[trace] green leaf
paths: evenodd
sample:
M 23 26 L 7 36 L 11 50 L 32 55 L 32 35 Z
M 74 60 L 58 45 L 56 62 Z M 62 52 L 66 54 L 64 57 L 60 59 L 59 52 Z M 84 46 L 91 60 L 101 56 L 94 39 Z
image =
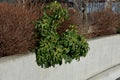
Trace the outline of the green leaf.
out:
M 67 9 L 63 8 L 60 3 L 59 3 L 56 1 L 49 4 L 44 8 L 43 12 L 43 16 L 37 21 L 35 27 L 36 33 L 35 37 L 36 36 L 38 42 L 35 49 L 36 59 L 37 64 L 43 68 L 43 67 L 48 68 L 52 66 L 54 67 L 57 64 L 61 65 L 64 58 L 65 62 L 66 63 L 70 63 L 73 59 L 80 60 L 80 57 L 85 57 L 89 49 L 89 46 L 85 38 L 81 36 L 77 33 L 76 26 L 74 25 L 70 25 L 69 27 L 63 34 L 59 35 L 56 31 L 59 26 L 60 28 L 60 26 L 63 22 L 69 18 L 69 15 Z

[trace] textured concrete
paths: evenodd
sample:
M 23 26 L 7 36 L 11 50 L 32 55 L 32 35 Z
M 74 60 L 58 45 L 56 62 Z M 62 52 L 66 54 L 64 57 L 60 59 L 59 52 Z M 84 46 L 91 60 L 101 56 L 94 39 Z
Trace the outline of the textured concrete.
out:
M 86 80 L 120 80 L 120 64 L 118 65 L 114 66 L 105 70 L 105 71 L 100 72 L 100 73 L 93 76 Z
M 101 72 L 114 66 L 120 64 L 120 35 L 113 35 L 115 36 L 111 36 L 97 39 L 91 40 L 89 40 L 90 50 L 88 54 L 85 58 L 81 58 L 81 59 L 79 62 L 74 60 L 71 64 L 63 64 L 62 66 L 58 66 L 58 65 L 54 68 L 50 67 L 52 68 L 45 69 L 38 67 L 35 61 L 35 55 L 34 53 L 30 53 L 25 55 L 17 55 L 8 57 L 0 58 L 0 80 L 88 80 L 91 78 L 93 78 L 93 76 L 100 73 Z M 114 75 L 111 76 L 115 76 L 115 73 Z M 109 73 L 110 74 L 113 72 Z M 106 77 L 108 76 L 107 74 Z M 93 79 L 95 80 L 95 78 Z M 99 80 L 98 78 L 97 80 Z

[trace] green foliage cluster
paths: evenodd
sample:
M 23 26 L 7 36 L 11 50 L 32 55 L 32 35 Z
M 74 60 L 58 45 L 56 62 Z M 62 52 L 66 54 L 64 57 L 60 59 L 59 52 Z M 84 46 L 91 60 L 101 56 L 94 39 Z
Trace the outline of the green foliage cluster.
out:
M 35 49 L 36 57 L 37 64 L 42 67 L 48 68 L 49 67 L 53 66 L 53 67 L 57 64 L 61 65 L 64 58 L 65 62 L 66 63 L 70 63 L 73 59 L 80 60 L 80 56 L 86 56 L 87 53 L 89 49 L 87 41 L 83 37 L 79 35 L 76 29 L 76 26 L 74 25 L 70 25 L 69 28 L 64 33 L 60 34 L 57 33 L 57 29 L 60 25 L 63 22 L 68 19 L 69 16 L 68 13 L 67 9 L 63 8 L 59 3 L 55 1 L 46 6 L 44 10 L 43 11 L 43 15 L 36 23 L 35 30 L 36 28 L 37 34 L 38 43 Z
M 120 27 L 117 28 L 117 33 L 119 33 L 120 35 Z

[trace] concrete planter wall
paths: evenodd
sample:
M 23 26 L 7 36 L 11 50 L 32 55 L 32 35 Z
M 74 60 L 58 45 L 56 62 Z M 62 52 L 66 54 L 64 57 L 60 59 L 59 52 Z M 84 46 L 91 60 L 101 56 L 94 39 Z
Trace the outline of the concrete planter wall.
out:
M 8 57 L 0 58 L 0 80 L 107 80 L 107 79 L 104 78 L 107 77 L 112 77 L 108 79 L 109 80 L 113 80 L 113 76 L 115 78 L 120 77 L 120 72 L 115 73 L 115 70 L 119 71 L 118 70 L 120 67 L 118 66 L 120 63 L 120 35 L 114 35 L 116 36 L 111 36 L 97 39 L 91 40 L 89 40 L 90 50 L 88 54 L 85 58 L 80 58 L 82 59 L 78 62 L 79 61 L 74 61 L 70 64 L 63 64 L 62 66 L 58 66 L 58 65 L 54 68 L 50 67 L 52 68 L 45 69 L 38 67 L 35 61 L 35 55 L 34 53 L 30 53 L 25 55 L 17 55 Z M 114 71 L 114 75 L 111 75 L 113 71 Z M 98 75 L 101 73 L 105 73 L 102 75 Z M 115 69 L 110 69 L 113 67 Z M 106 71 L 109 73 L 106 73 L 104 72 Z M 103 77 L 104 79 L 100 78 Z M 116 65 L 117 66 L 117 70 L 116 67 Z M 117 75 L 117 76 L 115 75 L 116 73 Z M 105 76 L 104 75 L 105 74 Z

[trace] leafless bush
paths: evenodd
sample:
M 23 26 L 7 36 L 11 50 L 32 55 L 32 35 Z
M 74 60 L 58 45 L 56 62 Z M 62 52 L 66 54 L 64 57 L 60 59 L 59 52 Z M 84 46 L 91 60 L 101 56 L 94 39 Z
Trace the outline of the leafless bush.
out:
M 117 14 L 112 12 L 113 11 L 103 11 L 99 12 L 95 12 L 90 14 L 90 18 L 92 19 L 90 19 L 92 31 L 94 32 L 91 32 L 95 34 L 95 36 L 99 36 L 112 34 L 116 33 L 116 26 L 118 26 L 118 21 L 119 23 Z
M 33 24 L 37 19 L 38 18 L 39 18 L 41 14 L 37 12 L 33 11 L 34 9 L 29 10 L 20 6 L 15 5 L 6 3 L 0 3 L 0 15 L 3 15 L 1 16 L 0 17 L 0 56 L 5 56 L 10 55 L 23 53 L 29 51 L 27 50 L 31 50 L 34 46 L 35 44 L 34 36 L 33 38 L 34 32 L 34 24 Z

